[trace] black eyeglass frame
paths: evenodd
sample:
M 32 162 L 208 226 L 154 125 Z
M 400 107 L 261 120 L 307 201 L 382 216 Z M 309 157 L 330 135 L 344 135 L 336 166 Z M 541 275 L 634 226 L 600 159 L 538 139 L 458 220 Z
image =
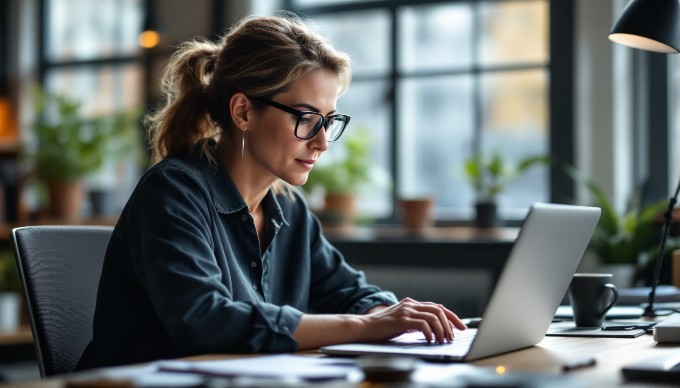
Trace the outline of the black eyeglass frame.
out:
M 338 132 L 337 136 L 327 139 L 328 142 L 332 142 L 337 140 L 340 138 L 350 121 L 351 117 L 347 115 L 338 113 L 327 116 L 323 116 L 321 113 L 313 111 L 302 111 L 276 102 L 267 98 L 261 97 L 251 97 L 252 100 L 263 103 L 270 106 L 291 114 L 297 117 L 296 126 L 295 124 L 294 134 L 298 139 L 305 140 L 313 139 L 322 127 L 327 129 L 330 121 L 336 118 L 341 118 L 344 125 Z M 307 114 L 312 114 L 321 117 L 317 125 L 313 129 L 307 137 L 298 136 L 298 128 L 301 118 Z

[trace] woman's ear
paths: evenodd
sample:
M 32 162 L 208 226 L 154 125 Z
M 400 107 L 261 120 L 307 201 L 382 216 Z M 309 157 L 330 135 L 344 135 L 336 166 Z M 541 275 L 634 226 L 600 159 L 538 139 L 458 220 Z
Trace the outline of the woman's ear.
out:
M 250 100 L 241 92 L 233 94 L 229 101 L 229 108 L 231 117 L 233 121 L 237 128 L 244 131 L 246 127 L 247 129 L 249 119 L 252 118 L 252 106 Z

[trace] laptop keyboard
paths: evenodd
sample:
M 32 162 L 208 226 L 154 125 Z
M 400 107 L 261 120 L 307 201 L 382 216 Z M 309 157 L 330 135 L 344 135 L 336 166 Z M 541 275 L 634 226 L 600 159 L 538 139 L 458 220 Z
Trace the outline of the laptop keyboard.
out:
M 406 333 L 389 341 L 389 344 L 397 348 L 405 349 L 409 349 L 426 347 L 430 348 L 435 347 L 447 347 L 464 349 L 468 349 L 476 336 L 478 330 L 474 329 L 468 329 L 464 331 L 454 330 L 454 341 L 450 342 L 438 343 L 433 341 L 428 343 L 421 332 L 414 332 Z

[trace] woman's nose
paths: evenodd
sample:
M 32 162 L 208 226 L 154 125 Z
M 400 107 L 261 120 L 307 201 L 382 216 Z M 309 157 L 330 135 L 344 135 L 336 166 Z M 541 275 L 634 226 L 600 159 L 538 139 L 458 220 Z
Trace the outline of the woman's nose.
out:
M 326 151 L 328 148 L 328 142 L 326 134 L 325 127 L 322 125 L 321 129 L 317 133 L 315 136 L 310 139 L 310 146 L 314 149 L 322 151 Z

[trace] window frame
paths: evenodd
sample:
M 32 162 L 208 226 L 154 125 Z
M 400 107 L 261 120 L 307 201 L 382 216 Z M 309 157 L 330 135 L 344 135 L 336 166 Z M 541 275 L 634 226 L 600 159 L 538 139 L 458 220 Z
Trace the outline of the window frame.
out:
M 76 60 L 49 60 L 47 50 L 48 14 L 48 2 L 51 0 L 38 0 L 38 43 L 37 47 L 38 61 L 38 71 L 37 78 L 38 82 L 41 87 L 45 86 L 47 75 L 50 71 L 67 68 L 89 67 L 91 69 L 97 69 L 109 66 L 132 64 L 138 64 L 143 65 L 145 61 L 145 53 L 141 51 L 136 55 L 125 55 L 101 57 L 92 59 Z M 143 0 L 142 4 L 149 1 L 150 0 Z
M 549 33 L 548 56 L 546 64 L 542 66 L 531 65 L 527 66 L 485 66 L 484 69 L 474 64 L 471 71 L 466 70 L 465 74 L 473 74 L 475 81 L 475 148 L 480 149 L 480 89 L 479 75 L 488 72 L 503 70 L 545 69 L 548 75 L 549 114 L 548 125 L 548 150 L 555 163 L 549 167 L 548 193 L 550 202 L 567 203 L 575 196 L 575 186 L 573 180 L 560 168 L 564 164 L 574 165 L 574 64 L 574 0 L 523 0 L 526 1 L 546 1 L 549 9 Z M 407 6 L 465 3 L 472 3 L 477 7 L 481 1 L 490 2 L 501 2 L 513 0 L 403 0 L 369 1 L 306 7 L 296 7 L 293 0 L 282 0 L 283 8 L 298 14 L 311 17 L 356 11 L 365 11 L 379 9 L 387 10 L 390 16 L 391 25 L 390 38 L 390 67 L 387 80 L 389 84 L 390 114 L 388 120 L 391 139 L 389 147 L 390 157 L 388 167 L 393 180 L 393 187 L 399 187 L 398 162 L 399 145 L 397 107 L 398 97 L 396 91 L 399 80 L 413 77 L 455 74 L 461 72 L 454 69 L 450 71 L 417 71 L 404 74 L 398 69 L 397 62 L 399 57 L 398 36 L 399 32 L 398 9 Z M 391 197 L 393 212 L 387 219 L 376 220 L 376 223 L 394 223 L 398 221 L 397 206 L 397 191 L 392 189 Z M 437 219 L 438 226 L 469 224 L 471 220 L 449 219 Z M 518 225 L 522 219 L 505 219 L 506 225 Z M 361 80 L 362 76 L 354 76 L 353 80 Z M 476 29 L 480 23 L 475 23 Z M 480 35 L 475 34 L 475 40 Z

